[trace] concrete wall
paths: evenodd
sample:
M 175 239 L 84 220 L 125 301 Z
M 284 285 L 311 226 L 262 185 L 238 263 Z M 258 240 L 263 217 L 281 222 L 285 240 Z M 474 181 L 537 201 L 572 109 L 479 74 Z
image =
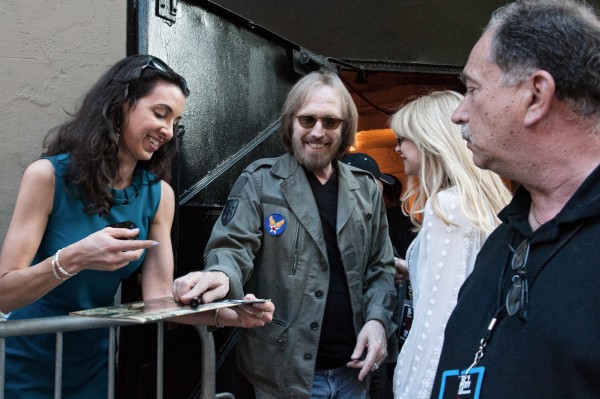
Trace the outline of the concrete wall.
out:
M 49 129 L 65 120 L 67 116 L 65 111 L 73 111 L 82 95 L 109 66 L 126 55 L 126 12 L 127 0 L 4 0 L 0 17 L 0 143 L 0 243 L 3 243 L 15 203 L 22 174 L 27 165 L 39 158 L 42 151 L 42 140 Z

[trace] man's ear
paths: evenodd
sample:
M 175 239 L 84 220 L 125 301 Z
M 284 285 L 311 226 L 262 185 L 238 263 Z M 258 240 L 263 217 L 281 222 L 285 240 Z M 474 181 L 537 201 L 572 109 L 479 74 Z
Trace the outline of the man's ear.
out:
M 555 82 L 552 76 L 546 71 L 542 70 L 538 70 L 529 77 L 529 87 L 531 91 L 531 99 L 525 115 L 524 122 L 524 127 L 530 127 L 540 121 L 549 111 L 553 101 L 555 92 Z

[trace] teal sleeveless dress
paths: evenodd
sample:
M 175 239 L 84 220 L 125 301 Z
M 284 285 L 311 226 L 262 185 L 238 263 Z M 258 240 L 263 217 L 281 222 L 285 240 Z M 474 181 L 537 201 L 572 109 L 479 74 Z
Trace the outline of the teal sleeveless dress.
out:
M 69 154 L 46 157 L 53 163 L 56 177 L 56 186 L 53 207 L 46 230 L 32 264 L 36 264 L 53 255 L 58 250 L 84 238 L 110 224 L 130 220 L 140 228 L 139 239 L 145 239 L 160 202 L 161 192 L 160 180 L 156 180 L 155 175 L 139 167 L 135 171 L 131 185 L 123 190 L 113 190 L 113 206 L 108 216 L 102 217 L 97 214 L 90 215 L 84 212 L 84 203 L 74 195 L 75 187 L 65 183 L 63 176 L 70 159 Z M 143 261 L 143 257 L 116 271 L 84 270 L 61 284 L 34 303 L 14 311 L 8 316 L 10 320 L 66 315 L 72 311 L 113 305 L 115 294 L 120 283 L 138 268 Z M 6 356 L 5 399 L 21 398 L 25 399 L 52 398 L 54 392 L 55 334 L 6 338 Z M 108 379 L 108 328 L 63 333 L 63 398 L 106 398 Z M 50 271 L 47 278 L 55 279 Z

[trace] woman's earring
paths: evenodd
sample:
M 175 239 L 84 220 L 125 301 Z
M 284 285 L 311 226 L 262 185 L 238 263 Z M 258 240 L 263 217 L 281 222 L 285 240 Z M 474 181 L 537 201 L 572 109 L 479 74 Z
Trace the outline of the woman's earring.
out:
M 119 141 L 120 135 L 120 129 L 118 129 L 115 135 L 116 136 L 116 140 Z

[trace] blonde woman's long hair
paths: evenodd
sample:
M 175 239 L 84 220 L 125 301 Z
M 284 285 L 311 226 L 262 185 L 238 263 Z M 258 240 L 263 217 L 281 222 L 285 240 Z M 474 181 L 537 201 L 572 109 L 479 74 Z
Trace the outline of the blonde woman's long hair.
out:
M 464 97 L 455 91 L 438 91 L 422 96 L 402 107 L 392 116 L 390 123 L 392 129 L 398 138 L 411 140 L 419 150 L 420 158 L 420 169 L 418 183 L 411 175 L 406 192 L 403 196 L 403 211 L 409 216 L 417 231 L 421 228 L 422 218 L 426 201 L 430 198 L 434 213 L 448 225 L 455 225 L 444 212 L 436 194 L 445 189 L 452 187 L 458 188 L 460 205 L 467 218 L 479 229 L 489 233 L 500 223 L 496 215 L 510 200 L 511 196 L 509 191 L 497 174 L 477 167 L 473 162 L 471 153 L 462 137 L 460 127 L 451 121 L 451 115 Z M 493 225 L 490 220 L 490 209 L 493 213 Z

